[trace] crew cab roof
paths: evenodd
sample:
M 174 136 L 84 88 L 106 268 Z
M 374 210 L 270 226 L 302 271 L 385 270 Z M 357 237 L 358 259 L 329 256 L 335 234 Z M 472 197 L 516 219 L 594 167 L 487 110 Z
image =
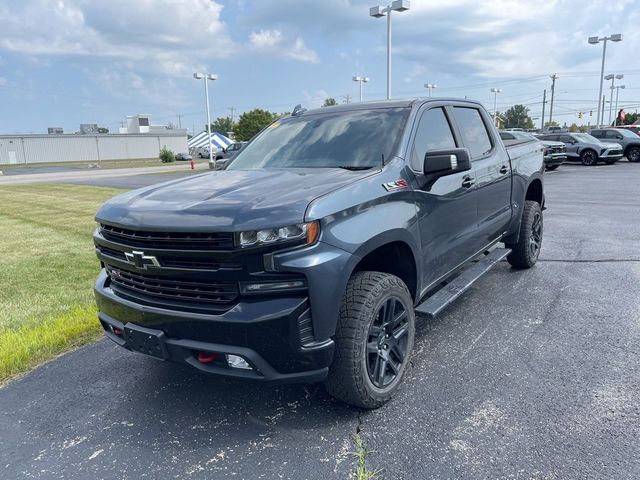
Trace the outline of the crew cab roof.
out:
M 328 107 L 322 107 L 303 111 L 296 116 L 301 116 L 332 112 L 342 112 L 383 108 L 395 108 L 421 106 L 423 104 L 431 102 L 438 103 L 446 102 L 464 103 L 474 105 L 481 106 L 480 102 L 472 100 L 457 98 L 447 98 L 439 97 L 435 98 L 423 97 L 414 97 L 416 98 L 379 100 L 336 105 Z

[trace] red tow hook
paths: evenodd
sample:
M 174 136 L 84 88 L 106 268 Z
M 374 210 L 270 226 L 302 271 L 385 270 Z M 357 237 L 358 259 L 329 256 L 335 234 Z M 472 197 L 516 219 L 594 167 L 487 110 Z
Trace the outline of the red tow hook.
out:
M 200 351 L 197 355 L 197 360 L 201 363 L 211 363 L 213 362 L 217 359 L 218 353 L 214 352 L 210 352 Z

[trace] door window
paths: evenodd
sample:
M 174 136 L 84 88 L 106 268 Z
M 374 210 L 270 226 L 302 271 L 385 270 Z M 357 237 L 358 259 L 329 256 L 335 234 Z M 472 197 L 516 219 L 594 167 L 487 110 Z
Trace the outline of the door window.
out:
M 424 158 L 427 151 L 456 148 L 456 144 L 452 132 L 451 128 L 442 108 L 433 108 L 423 113 L 419 123 L 414 142 L 411 165 L 414 170 L 422 172 L 423 168 Z
M 615 131 L 608 130 L 607 132 L 606 130 L 606 138 L 609 139 L 615 139 L 617 140 L 622 139 L 622 135 L 619 133 Z
M 591 132 L 591 135 L 597 138 L 604 138 L 604 133 L 603 131 L 599 131 L 595 130 Z
M 468 148 L 472 159 L 483 157 L 491 151 L 492 147 L 492 143 L 485 124 L 478 109 L 465 107 L 454 107 L 454 111 L 455 117 L 466 147 Z

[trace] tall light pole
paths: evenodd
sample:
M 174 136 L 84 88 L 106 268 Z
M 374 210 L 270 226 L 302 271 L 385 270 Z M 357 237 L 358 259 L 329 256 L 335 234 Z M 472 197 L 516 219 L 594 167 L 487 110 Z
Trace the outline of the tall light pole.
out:
M 502 92 L 502 90 L 498 88 L 491 88 L 491 92 L 494 93 L 494 110 L 493 108 L 494 114 L 494 123 L 497 127 L 498 126 L 497 117 L 497 94 Z
M 550 125 L 551 125 L 553 113 L 554 91 L 555 93 L 555 83 L 558 77 L 558 75 L 554 73 L 554 74 L 549 77 L 552 79 L 551 93 L 550 108 L 549 126 Z
M 617 126 L 618 116 L 619 118 L 618 111 L 618 101 L 619 89 L 625 89 L 625 85 L 617 85 L 619 86 L 611 87 L 616 89 L 616 93 L 615 108 L 616 116 L 614 120 L 614 126 Z
M 603 43 L 603 49 L 601 69 L 600 79 L 600 83 L 598 99 L 598 106 L 597 127 L 600 127 L 601 123 L 600 119 L 601 109 L 600 102 L 601 102 L 603 86 L 603 80 L 605 65 L 606 47 L 608 39 L 609 40 L 616 42 L 622 41 L 622 34 L 612 34 L 612 35 L 603 37 L 593 36 L 588 38 L 588 44 L 597 44 L 602 41 Z M 602 118 L 604 117 L 604 113 L 602 109 Z
M 615 80 L 624 78 L 624 74 L 613 75 L 615 74 L 609 74 L 604 77 L 604 80 L 611 80 L 611 84 L 610 89 L 611 89 L 610 100 L 610 107 L 609 111 L 608 124 L 611 125 L 612 110 L 613 104 L 613 91 L 615 87 Z M 603 113 L 603 118 L 604 116 L 604 111 Z
M 355 82 L 359 82 L 359 90 L 360 102 L 364 101 L 363 100 L 363 83 L 366 83 L 370 81 L 369 77 L 363 76 L 358 76 L 360 75 L 356 76 L 353 76 L 352 79 Z
M 426 83 L 428 84 L 424 84 L 424 87 L 428 89 L 429 93 L 429 95 L 428 95 L 431 99 L 432 95 L 432 90 L 438 87 L 437 86 L 436 84 Z
M 209 160 L 215 170 L 215 164 L 213 158 L 212 146 L 211 137 L 211 125 L 209 103 L 208 84 L 208 80 L 214 81 L 218 78 L 216 74 L 202 73 L 194 73 L 192 78 L 199 80 L 204 80 L 206 102 L 207 120 L 207 127 L 209 150 Z
M 385 98 L 390 99 L 391 95 L 391 15 L 392 11 L 402 12 L 410 9 L 410 2 L 407 0 L 394 0 L 391 4 L 386 7 L 379 6 L 371 7 L 369 10 L 369 16 L 376 18 L 380 18 L 386 15 L 387 17 L 387 97 Z

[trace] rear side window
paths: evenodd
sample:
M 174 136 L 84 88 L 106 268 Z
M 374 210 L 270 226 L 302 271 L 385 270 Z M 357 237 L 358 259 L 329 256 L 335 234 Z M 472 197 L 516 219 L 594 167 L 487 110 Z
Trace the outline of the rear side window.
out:
M 468 148 L 472 159 L 480 158 L 489 153 L 493 147 L 485 124 L 478 109 L 465 107 L 454 107 L 454 114 L 466 147 Z
M 411 163 L 413 169 L 417 171 L 423 171 L 423 164 L 425 155 L 427 151 L 455 148 L 456 144 L 452 132 L 451 128 L 442 108 L 433 108 L 423 113 L 415 137 Z

